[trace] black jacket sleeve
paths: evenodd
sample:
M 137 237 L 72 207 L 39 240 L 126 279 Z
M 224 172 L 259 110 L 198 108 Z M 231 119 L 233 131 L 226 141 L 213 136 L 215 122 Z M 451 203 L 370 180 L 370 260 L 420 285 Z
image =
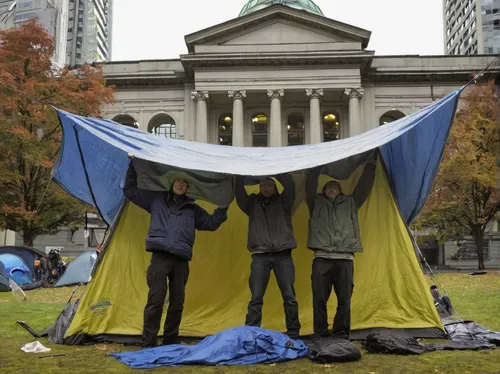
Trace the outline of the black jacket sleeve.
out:
M 314 207 L 314 203 L 317 194 L 318 180 L 322 166 L 318 166 L 309 170 L 306 179 L 306 199 L 307 205 L 309 209 L 310 215 L 312 212 Z
M 245 189 L 244 182 L 244 177 L 237 175 L 235 182 L 235 195 L 237 204 L 240 209 L 247 215 L 249 215 L 252 201 L 252 197 L 248 195 Z
M 354 199 L 357 207 L 360 208 L 366 200 L 370 193 L 374 183 L 375 173 L 375 168 L 376 168 L 375 164 L 370 162 L 366 164 L 363 173 L 354 189 L 352 196 Z
M 202 208 L 195 204 L 194 203 L 195 215 L 195 226 L 197 230 L 204 231 L 214 231 L 218 229 L 227 219 L 227 208 L 217 208 L 212 215 L 211 215 Z
M 137 181 L 137 174 L 135 170 L 132 162 L 130 162 L 129 167 L 127 171 L 124 185 L 123 190 L 124 196 L 129 200 L 138 206 L 149 212 L 150 212 L 150 205 L 154 195 L 154 191 L 148 191 L 138 188 Z
M 282 195 L 281 195 L 284 203 L 291 212 L 291 209 L 295 200 L 295 184 L 290 174 L 286 173 L 287 174 L 281 174 L 276 176 L 276 178 L 282 185 L 284 189 Z

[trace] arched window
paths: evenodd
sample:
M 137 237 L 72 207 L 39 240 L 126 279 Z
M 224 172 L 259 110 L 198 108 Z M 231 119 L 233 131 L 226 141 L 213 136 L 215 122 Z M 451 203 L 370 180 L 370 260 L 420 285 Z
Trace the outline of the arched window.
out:
M 113 121 L 120 124 L 131 127 L 138 128 L 139 128 L 139 125 L 133 117 L 129 115 L 125 114 L 121 114 L 116 116 L 111 120 Z
M 174 119 L 170 115 L 162 113 L 153 117 L 149 123 L 148 127 L 148 131 L 152 133 L 156 136 L 162 136 L 168 138 L 177 138 L 176 128 L 176 124 Z
M 293 113 L 288 116 L 287 120 L 288 140 L 288 146 L 301 145 L 305 144 L 305 133 L 304 116 L 299 113 Z
M 381 116 L 379 121 L 379 125 L 385 125 L 385 124 L 393 122 L 402 118 L 406 116 L 405 114 L 400 111 L 396 110 L 392 110 L 385 113 Z
M 218 121 L 218 141 L 220 145 L 225 145 L 232 146 L 232 136 L 233 122 L 231 113 L 225 113 L 220 115 Z
M 323 141 L 326 142 L 338 140 L 340 137 L 340 117 L 336 111 L 327 111 L 322 114 L 323 134 Z
M 267 114 L 263 113 L 253 114 L 251 121 L 252 121 L 252 131 L 253 147 L 268 147 L 268 118 Z

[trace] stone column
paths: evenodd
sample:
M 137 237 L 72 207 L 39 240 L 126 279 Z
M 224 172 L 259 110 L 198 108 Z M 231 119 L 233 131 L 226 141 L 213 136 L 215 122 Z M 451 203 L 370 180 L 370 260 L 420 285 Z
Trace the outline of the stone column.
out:
M 276 89 L 274 90 L 268 90 L 267 93 L 271 99 L 270 116 L 270 130 L 269 143 L 271 147 L 278 147 L 282 146 L 282 140 L 281 117 L 281 99 L 284 95 L 284 89 Z
M 195 137 L 196 141 L 206 143 L 208 142 L 208 121 L 207 100 L 209 96 L 207 91 L 193 91 L 191 94 L 192 99 L 197 102 L 196 128 L 196 135 Z
M 363 98 L 364 92 L 363 88 L 359 87 L 360 88 L 353 88 L 345 89 L 345 93 L 349 98 L 349 135 L 350 137 L 358 135 L 362 133 L 361 114 L 360 100 Z
M 323 96 L 323 89 L 306 89 L 306 93 L 310 98 L 310 135 L 310 144 L 321 143 L 321 138 L 322 126 L 320 104 L 320 97 Z
M 246 96 L 246 91 L 241 90 L 239 91 L 228 91 L 229 98 L 233 98 L 233 114 L 232 145 L 237 146 L 244 147 L 244 121 L 243 100 Z

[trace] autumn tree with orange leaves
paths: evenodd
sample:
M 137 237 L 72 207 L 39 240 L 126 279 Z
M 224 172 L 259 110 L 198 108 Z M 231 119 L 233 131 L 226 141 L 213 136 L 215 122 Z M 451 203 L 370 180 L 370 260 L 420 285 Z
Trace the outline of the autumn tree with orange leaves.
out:
M 114 88 L 106 86 L 101 66 L 84 66 L 76 69 L 56 68 L 51 60 L 55 50 L 55 40 L 35 21 L 30 21 L 17 28 L 0 31 L 0 228 L 16 231 L 22 236 L 25 245 L 32 246 L 35 238 L 40 235 L 56 233 L 60 227 L 78 224 L 88 207 L 68 195 L 50 179 L 50 175 L 59 155 L 62 134 L 57 115 L 51 105 L 63 110 L 86 116 L 99 116 L 101 105 L 113 102 Z
M 499 142 L 498 116 L 499 110 L 496 88 L 493 81 L 487 84 L 470 86 L 462 95 L 459 107 L 446 147 L 442 163 L 429 198 L 423 212 L 418 221 L 420 228 L 434 228 L 441 239 L 460 239 L 466 236 L 473 237 L 476 246 L 479 269 L 484 269 L 483 239 L 488 226 L 500 210 L 500 192 L 497 182 L 497 166 Z

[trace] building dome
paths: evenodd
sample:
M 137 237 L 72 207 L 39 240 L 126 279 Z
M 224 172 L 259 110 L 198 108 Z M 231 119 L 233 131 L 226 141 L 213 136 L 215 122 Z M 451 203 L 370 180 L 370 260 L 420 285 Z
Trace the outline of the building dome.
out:
M 245 4 L 240 13 L 239 16 L 243 16 L 276 4 L 281 4 L 293 8 L 306 11 L 315 14 L 324 16 L 321 10 L 312 0 L 248 0 L 247 4 Z

